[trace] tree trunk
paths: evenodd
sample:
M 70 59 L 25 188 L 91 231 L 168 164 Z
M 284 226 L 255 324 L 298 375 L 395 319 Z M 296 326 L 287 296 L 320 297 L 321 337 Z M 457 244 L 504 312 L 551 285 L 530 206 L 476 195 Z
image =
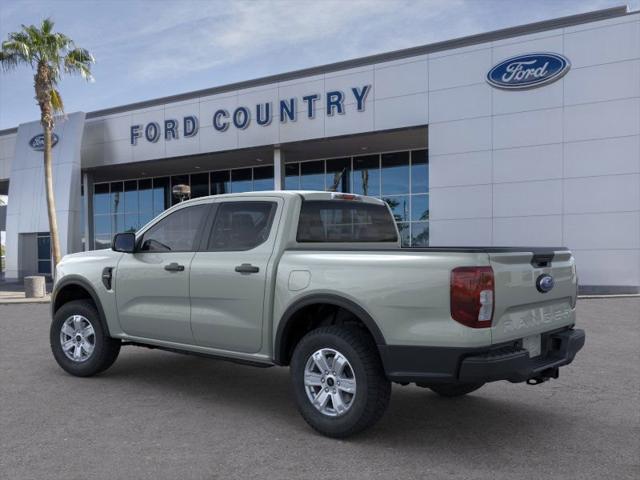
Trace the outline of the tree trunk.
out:
M 52 164 L 52 129 L 50 125 L 44 124 L 44 141 L 45 145 L 44 154 L 44 163 L 45 181 L 47 204 L 48 217 L 50 230 L 51 248 L 52 258 L 55 276 L 55 268 L 61 259 L 60 245 L 59 238 L 54 194 L 53 187 Z
M 44 162 L 45 186 L 47 201 L 47 208 L 49 224 L 52 261 L 53 261 L 53 272 L 55 277 L 55 268 L 61 260 L 60 244 L 57 223 L 57 219 L 53 186 L 52 163 L 52 134 L 54 123 L 54 111 L 51 99 L 51 92 L 53 88 L 52 79 L 52 73 L 47 65 L 43 60 L 38 63 L 37 71 L 34 77 L 34 85 L 36 96 L 41 112 L 41 124 L 44 130 Z

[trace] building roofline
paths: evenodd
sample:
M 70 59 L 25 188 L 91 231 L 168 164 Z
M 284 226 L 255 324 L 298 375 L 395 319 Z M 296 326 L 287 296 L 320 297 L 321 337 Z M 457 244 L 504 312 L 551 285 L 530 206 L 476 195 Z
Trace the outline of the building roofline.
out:
M 458 48 L 560 28 L 578 25 L 638 13 L 628 11 L 627 6 L 623 5 L 614 7 L 521 25 L 429 44 L 347 60 L 239 82 L 137 102 L 90 112 L 85 115 L 88 119 L 176 102 L 253 87 L 302 78 L 314 75 L 406 58 Z M 0 130 L 0 136 L 17 132 L 17 127 L 4 130 Z

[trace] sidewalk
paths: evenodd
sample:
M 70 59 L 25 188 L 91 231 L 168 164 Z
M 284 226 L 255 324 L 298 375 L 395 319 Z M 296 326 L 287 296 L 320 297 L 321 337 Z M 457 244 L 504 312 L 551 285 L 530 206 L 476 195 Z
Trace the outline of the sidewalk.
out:
M 25 298 L 24 287 L 23 283 L 8 282 L 0 281 L 0 305 L 5 304 L 41 303 L 50 303 L 51 282 L 46 284 L 46 290 L 48 294 L 44 297 L 40 298 Z

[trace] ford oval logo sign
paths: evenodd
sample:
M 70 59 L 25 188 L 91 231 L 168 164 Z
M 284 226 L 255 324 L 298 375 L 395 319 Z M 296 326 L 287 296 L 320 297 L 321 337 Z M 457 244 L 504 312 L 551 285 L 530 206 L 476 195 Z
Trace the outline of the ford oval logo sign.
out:
M 534 53 L 513 57 L 505 60 L 493 67 L 487 75 L 487 82 L 497 88 L 511 90 L 535 88 L 548 84 L 560 78 L 566 74 L 570 67 L 570 63 L 568 59 L 560 54 L 550 53 Z
M 538 291 L 542 293 L 546 293 L 553 289 L 555 283 L 552 276 L 547 274 L 542 274 L 537 278 L 536 283 L 536 287 Z
M 34 150 L 39 151 L 44 151 L 45 145 L 44 134 L 38 134 L 31 138 L 29 144 Z M 52 140 L 51 144 L 52 148 L 58 143 L 59 137 L 54 133 L 52 133 Z

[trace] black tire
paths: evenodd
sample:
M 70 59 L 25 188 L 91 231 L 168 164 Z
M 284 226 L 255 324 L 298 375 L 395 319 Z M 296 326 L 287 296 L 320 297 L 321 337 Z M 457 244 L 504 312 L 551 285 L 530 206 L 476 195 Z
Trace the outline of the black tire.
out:
M 58 364 L 67 372 L 75 376 L 84 377 L 96 375 L 110 367 L 115 361 L 119 353 L 121 345 L 120 340 L 108 337 L 100 320 L 99 315 L 93 303 L 86 300 L 76 300 L 67 303 L 60 307 L 54 315 L 50 330 L 50 343 L 53 355 Z M 63 350 L 61 342 L 61 330 L 65 321 L 75 315 L 81 315 L 92 325 L 94 333 L 94 349 L 90 356 L 84 361 L 75 361 L 67 357 Z
M 391 384 L 385 375 L 376 346 L 368 333 L 357 327 L 329 326 L 316 329 L 304 336 L 296 346 L 291 361 L 291 372 L 293 392 L 299 410 L 306 422 L 317 431 L 329 437 L 342 438 L 355 434 L 371 426 L 380 419 L 388 407 L 391 390 Z M 334 349 L 346 357 L 352 368 L 357 384 L 356 393 L 348 410 L 340 416 L 332 417 L 324 414 L 314 407 L 307 395 L 304 383 L 305 365 L 313 353 L 324 348 Z
M 445 397 L 455 397 L 462 396 L 477 390 L 482 387 L 485 383 L 457 383 L 453 384 L 449 384 L 433 385 L 429 386 L 430 389 L 439 395 Z

